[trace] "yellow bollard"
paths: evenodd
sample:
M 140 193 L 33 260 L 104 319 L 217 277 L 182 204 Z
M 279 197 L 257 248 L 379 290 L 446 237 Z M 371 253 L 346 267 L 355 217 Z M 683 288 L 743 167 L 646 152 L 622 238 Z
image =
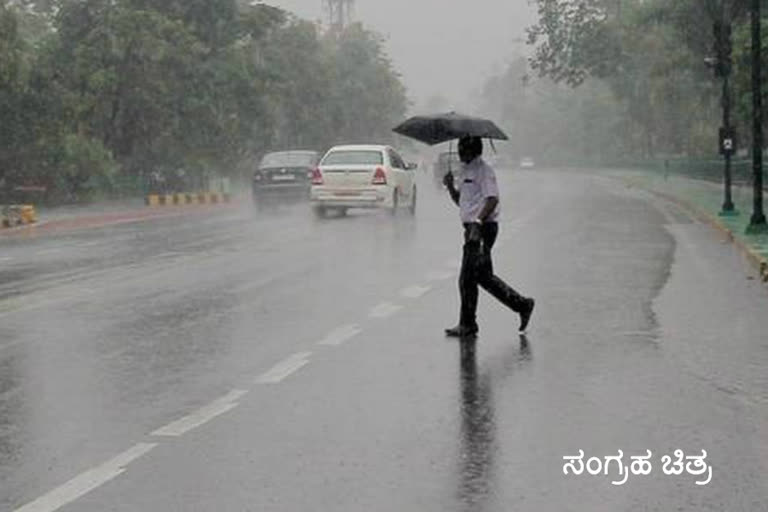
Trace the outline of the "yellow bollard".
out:
M 156 194 L 151 194 L 153 195 L 148 195 L 147 198 L 146 202 L 148 206 L 153 206 L 151 207 L 159 206 L 160 204 L 160 196 Z
M 183 205 L 187 203 L 186 198 L 187 200 L 187 198 L 186 194 L 178 193 L 174 195 L 174 204 L 181 205 Z
M 37 217 L 35 207 L 32 205 L 22 205 L 20 213 L 21 224 L 32 224 L 37 222 Z
M 171 194 L 167 194 L 163 196 L 163 203 L 165 206 L 169 206 L 174 204 L 174 196 Z

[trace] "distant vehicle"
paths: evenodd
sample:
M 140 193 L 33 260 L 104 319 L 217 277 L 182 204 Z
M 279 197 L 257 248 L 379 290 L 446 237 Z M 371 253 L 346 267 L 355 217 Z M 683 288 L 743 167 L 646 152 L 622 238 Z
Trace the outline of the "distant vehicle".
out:
M 444 176 L 451 172 L 456 176 L 461 171 L 462 165 L 461 161 L 457 152 L 444 152 L 439 154 L 437 159 L 434 164 L 433 169 L 433 179 L 436 186 L 441 187 Z
M 524 157 L 520 159 L 519 167 L 522 169 L 528 169 L 533 168 L 535 167 L 535 163 L 532 157 Z
M 255 204 L 259 204 L 271 198 L 283 198 L 308 199 L 312 172 L 319 158 L 319 153 L 315 151 L 294 150 L 268 153 L 261 160 L 253 175 L 252 184 L 252 193 Z
M 411 215 L 415 214 L 417 199 L 415 164 L 407 164 L 392 147 L 381 145 L 347 145 L 333 147 L 327 152 L 313 172 L 311 188 L 311 203 L 316 214 L 322 217 L 330 208 L 344 214 L 351 208 L 384 208 L 395 214 L 398 210 L 406 208 Z

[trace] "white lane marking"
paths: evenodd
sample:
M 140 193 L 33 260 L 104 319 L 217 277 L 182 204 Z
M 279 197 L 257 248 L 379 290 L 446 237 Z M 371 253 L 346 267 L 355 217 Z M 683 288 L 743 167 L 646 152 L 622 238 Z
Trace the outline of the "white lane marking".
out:
M 368 315 L 372 318 L 386 318 L 393 315 L 402 309 L 402 306 L 397 305 L 389 302 L 385 302 L 373 307 Z
M 7 262 L 12 260 L 14 258 L 10 257 L 0 257 L 0 262 Z
M 404 297 L 411 299 L 416 299 L 421 297 L 432 289 L 430 286 L 412 286 L 401 290 L 400 294 Z
M 440 281 L 449 279 L 454 277 L 457 274 L 454 272 L 446 272 L 448 271 L 440 272 L 435 271 L 429 272 L 426 276 L 427 280 L 432 281 Z
M 278 363 L 256 380 L 257 384 L 275 384 L 282 381 L 309 363 L 309 359 L 313 353 L 310 352 L 302 352 L 291 356 Z
M 52 512 L 74 501 L 123 473 L 130 463 L 145 455 L 158 445 L 155 443 L 140 443 L 101 465 L 86 471 L 64 484 L 35 500 L 19 508 L 14 512 Z
M 248 392 L 244 390 L 233 390 L 233 391 L 190 414 L 165 426 L 158 429 L 150 434 L 154 436 L 177 437 L 182 435 L 237 407 L 237 400 Z
M 327 346 L 339 346 L 363 331 L 358 325 L 351 324 L 353 325 L 346 325 L 338 328 L 327 335 L 317 344 Z
M 458 270 L 460 267 L 460 262 L 457 262 L 455 258 L 454 259 L 448 260 L 444 263 L 444 267 L 448 269 L 454 270 Z

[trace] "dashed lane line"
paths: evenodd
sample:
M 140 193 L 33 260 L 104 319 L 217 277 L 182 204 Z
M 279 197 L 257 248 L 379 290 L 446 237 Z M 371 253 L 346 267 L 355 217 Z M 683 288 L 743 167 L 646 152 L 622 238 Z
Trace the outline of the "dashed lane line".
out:
M 338 328 L 327 335 L 317 344 L 327 346 L 339 346 L 348 341 L 358 334 L 362 332 L 362 330 L 357 324 L 350 324 Z
M 458 270 L 460 267 L 461 263 L 454 258 L 454 259 L 447 260 L 445 261 L 443 266 L 448 269 L 454 270 Z
M 156 447 L 158 443 L 140 443 L 101 465 L 86 471 L 64 484 L 35 500 L 19 508 L 14 512 L 52 512 L 72 502 L 122 474 L 130 463 L 145 455 Z
M 426 279 L 430 281 L 441 281 L 446 280 L 452 278 L 456 276 L 456 272 L 448 271 L 432 271 L 426 274 Z
M 181 436 L 188 432 L 233 409 L 238 405 L 237 401 L 248 392 L 244 390 L 233 390 L 233 391 L 190 414 L 163 427 L 151 433 L 152 436 L 175 437 Z
M 38 251 L 34 254 L 37 256 L 46 256 L 51 255 L 58 254 L 62 252 L 62 248 L 53 248 L 55 249 L 50 249 Z
M 256 379 L 256 384 L 275 384 L 279 383 L 308 364 L 312 353 L 310 352 L 301 352 L 291 356 L 278 363 L 265 373 Z
M 402 306 L 397 305 L 390 302 L 384 302 L 371 309 L 368 317 L 380 319 L 387 318 L 393 315 L 402 309 Z
M 427 293 L 432 289 L 430 286 L 412 286 L 401 290 L 400 295 L 406 298 L 413 299 L 417 299 L 421 297 Z

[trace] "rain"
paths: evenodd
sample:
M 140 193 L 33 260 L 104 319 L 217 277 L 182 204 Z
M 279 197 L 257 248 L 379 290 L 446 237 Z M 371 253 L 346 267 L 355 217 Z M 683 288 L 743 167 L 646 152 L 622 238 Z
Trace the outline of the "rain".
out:
M 759 0 L 391 0 L 0 0 L 0 512 L 137 511 L 636 511 L 766 511 L 768 444 L 768 230 L 764 210 L 764 103 L 768 4 Z

